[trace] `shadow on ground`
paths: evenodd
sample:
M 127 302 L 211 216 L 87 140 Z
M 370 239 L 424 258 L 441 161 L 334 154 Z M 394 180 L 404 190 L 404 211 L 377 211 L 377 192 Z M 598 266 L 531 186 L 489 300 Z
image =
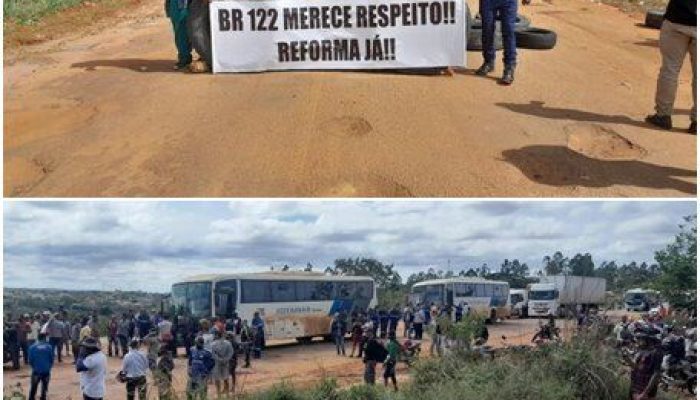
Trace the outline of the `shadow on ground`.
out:
M 83 68 L 87 71 L 94 71 L 98 68 L 104 67 L 111 68 L 118 68 L 131 70 L 137 72 L 147 73 L 160 72 L 179 72 L 172 69 L 175 62 L 172 60 L 153 60 L 133 58 L 128 59 L 116 59 L 94 60 L 71 64 L 71 68 Z
M 530 180 L 539 183 L 552 186 L 577 186 L 597 188 L 615 185 L 622 185 L 658 189 L 671 189 L 694 195 L 696 191 L 696 184 L 684 181 L 677 177 L 695 177 L 697 171 L 679 168 L 661 166 L 637 160 L 601 160 L 588 157 L 563 146 L 536 145 L 515 149 L 507 150 L 502 153 L 503 159 L 517 168 Z
M 517 113 L 529 115 L 541 118 L 567 120 L 586 122 L 622 124 L 649 129 L 655 128 L 642 120 L 636 120 L 624 115 L 609 115 L 574 109 L 551 107 L 546 106 L 544 101 L 530 101 L 530 103 L 496 103 L 496 105 Z M 684 129 L 676 128 L 672 132 L 686 133 Z

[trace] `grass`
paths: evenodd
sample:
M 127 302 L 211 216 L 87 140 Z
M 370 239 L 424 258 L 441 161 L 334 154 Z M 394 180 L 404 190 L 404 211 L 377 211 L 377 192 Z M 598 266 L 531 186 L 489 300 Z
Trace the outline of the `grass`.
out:
M 122 11 L 134 8 L 144 1 L 141 0 L 6 0 L 3 4 L 5 16 L 3 27 L 5 49 L 13 50 L 25 45 L 35 44 L 62 37 L 67 34 L 82 32 L 117 15 Z
M 5 19 L 23 25 L 29 25 L 37 22 L 43 17 L 71 7 L 77 6 L 83 2 L 82 0 L 5 0 L 3 3 L 3 8 Z

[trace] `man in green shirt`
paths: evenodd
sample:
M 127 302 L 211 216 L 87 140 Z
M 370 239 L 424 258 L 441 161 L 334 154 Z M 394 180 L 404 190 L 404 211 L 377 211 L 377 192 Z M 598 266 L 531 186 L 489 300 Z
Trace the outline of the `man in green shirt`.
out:
M 396 376 L 396 366 L 400 350 L 400 345 L 396 339 L 396 335 L 395 331 L 389 332 L 389 337 L 387 343 L 386 342 L 387 357 L 384 363 L 384 385 L 387 386 L 388 384 L 388 380 L 391 379 L 395 391 L 398 391 Z

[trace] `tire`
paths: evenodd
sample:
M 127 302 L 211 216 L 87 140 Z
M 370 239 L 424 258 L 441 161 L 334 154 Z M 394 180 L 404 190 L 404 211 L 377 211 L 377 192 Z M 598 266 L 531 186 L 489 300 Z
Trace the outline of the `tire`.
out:
M 664 18 L 665 11 L 651 10 L 646 13 L 644 25 L 647 27 L 655 29 L 660 29 L 662 25 Z
M 550 30 L 531 27 L 515 32 L 516 42 L 516 47 L 526 49 L 548 50 L 555 47 L 557 39 L 556 33 Z
M 480 27 L 476 29 L 473 25 L 468 33 L 466 46 L 468 51 L 479 51 L 483 50 L 482 41 L 482 31 Z M 494 46 L 497 51 L 503 49 L 503 41 L 500 29 L 496 29 L 494 35 Z
M 532 24 L 529 18 L 523 15 L 518 14 L 516 17 L 515 30 L 518 30 L 527 28 Z M 480 14 L 476 14 L 471 23 L 472 27 L 476 27 L 481 29 L 482 25 L 481 18 Z M 496 30 L 500 32 L 501 28 L 500 19 L 497 19 Z

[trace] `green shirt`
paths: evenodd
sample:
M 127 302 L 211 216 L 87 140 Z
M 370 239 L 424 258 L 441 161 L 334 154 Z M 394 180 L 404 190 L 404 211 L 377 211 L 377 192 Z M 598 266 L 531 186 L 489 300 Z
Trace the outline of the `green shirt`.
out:
M 388 354 L 389 359 L 393 361 L 397 360 L 400 349 L 400 346 L 398 342 L 389 340 L 391 341 L 387 341 L 386 347 Z

